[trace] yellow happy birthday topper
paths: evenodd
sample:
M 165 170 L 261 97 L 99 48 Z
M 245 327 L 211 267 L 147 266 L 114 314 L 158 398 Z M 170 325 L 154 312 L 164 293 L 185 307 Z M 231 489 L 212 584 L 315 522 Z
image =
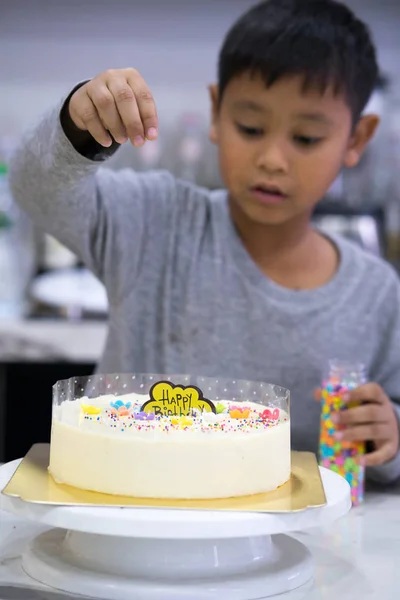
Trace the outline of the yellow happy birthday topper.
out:
M 170 382 L 160 381 L 153 385 L 149 393 L 150 399 L 144 403 L 141 409 L 142 412 L 153 413 L 157 416 L 186 416 L 191 415 L 193 410 L 197 410 L 201 412 L 216 412 L 214 404 L 209 400 L 203 397 L 202 391 L 198 388 L 194 386 L 186 386 L 175 385 Z

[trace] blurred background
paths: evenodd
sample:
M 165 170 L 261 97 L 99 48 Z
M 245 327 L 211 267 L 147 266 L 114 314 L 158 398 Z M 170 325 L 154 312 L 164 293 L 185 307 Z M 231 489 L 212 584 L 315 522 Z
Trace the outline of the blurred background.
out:
M 167 168 L 179 176 L 212 188 L 220 186 L 215 150 L 207 138 L 209 111 L 207 85 L 215 80 L 217 54 L 225 32 L 240 13 L 254 3 L 247 0 L 47 0 L 15 0 L 1 5 L 0 20 L 0 461 L 21 457 L 34 441 L 48 441 L 51 412 L 51 386 L 56 380 L 91 372 L 101 354 L 107 330 L 107 300 L 103 287 L 79 262 L 77 258 L 52 238 L 37 230 L 15 205 L 7 186 L 7 166 L 10 155 L 24 130 L 34 124 L 46 110 L 62 100 L 78 82 L 88 79 L 108 68 L 134 66 L 145 76 L 156 98 L 160 120 L 160 140 L 137 150 L 127 146 L 119 151 L 110 164 L 115 170 L 129 165 L 136 169 Z M 397 176 L 400 166 L 400 68 L 399 57 L 400 4 L 399 0 L 346 0 L 372 28 L 378 49 L 382 76 L 368 108 L 381 114 L 383 125 L 357 170 L 342 173 L 313 217 L 323 229 L 344 234 L 369 251 L 382 256 L 398 268 L 400 264 L 400 181 Z

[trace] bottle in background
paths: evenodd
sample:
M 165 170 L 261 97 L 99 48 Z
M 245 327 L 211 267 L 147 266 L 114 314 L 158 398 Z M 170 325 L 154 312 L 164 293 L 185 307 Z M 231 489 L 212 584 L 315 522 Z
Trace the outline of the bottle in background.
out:
M 72 268 L 77 266 L 78 262 L 77 256 L 56 239 L 48 234 L 44 234 L 42 242 L 41 253 L 39 264 L 40 269 L 44 271 L 55 270 L 59 269 Z
M 20 318 L 25 314 L 27 306 L 26 299 L 27 287 L 33 275 L 36 260 L 32 225 L 29 220 L 14 203 L 8 184 L 8 172 L 6 164 L 3 160 L 0 148 L 0 282 L 0 318 Z
M 193 183 L 201 184 L 204 178 L 203 173 L 206 131 L 203 116 L 195 112 L 186 112 L 181 115 L 172 131 L 166 147 L 163 159 L 163 166 L 178 178 Z
M 364 442 L 354 442 L 340 441 L 335 438 L 335 434 L 340 428 L 333 423 L 332 418 L 333 414 L 353 407 L 354 405 L 346 403 L 342 400 L 342 395 L 366 383 L 367 379 L 365 366 L 360 363 L 354 363 L 331 360 L 328 366 L 327 372 L 322 385 L 320 441 L 319 450 L 320 465 L 333 471 L 344 477 L 348 482 L 351 488 L 352 506 L 357 506 L 363 501 L 364 493 L 365 468 L 360 462 L 360 458 L 364 455 L 366 450 Z

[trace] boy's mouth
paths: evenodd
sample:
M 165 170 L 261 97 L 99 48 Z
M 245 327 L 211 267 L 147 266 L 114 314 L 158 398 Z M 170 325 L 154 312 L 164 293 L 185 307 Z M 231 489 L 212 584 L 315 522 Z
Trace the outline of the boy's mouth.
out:
M 256 185 L 251 188 L 252 195 L 256 197 L 257 200 L 265 204 L 276 204 L 280 203 L 285 200 L 288 196 L 277 186 L 273 185 L 269 185 L 259 184 L 261 185 Z

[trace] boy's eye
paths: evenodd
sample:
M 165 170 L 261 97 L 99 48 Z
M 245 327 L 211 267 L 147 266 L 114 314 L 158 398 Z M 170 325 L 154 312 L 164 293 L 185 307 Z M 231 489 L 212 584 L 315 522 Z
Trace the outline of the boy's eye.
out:
M 313 146 L 321 142 L 322 138 L 306 136 L 294 136 L 294 141 L 298 144 L 302 146 L 307 147 Z
M 246 136 L 251 137 L 255 137 L 263 135 L 263 130 L 259 128 L 252 127 L 248 127 L 240 124 L 237 124 L 237 128 L 239 132 Z

